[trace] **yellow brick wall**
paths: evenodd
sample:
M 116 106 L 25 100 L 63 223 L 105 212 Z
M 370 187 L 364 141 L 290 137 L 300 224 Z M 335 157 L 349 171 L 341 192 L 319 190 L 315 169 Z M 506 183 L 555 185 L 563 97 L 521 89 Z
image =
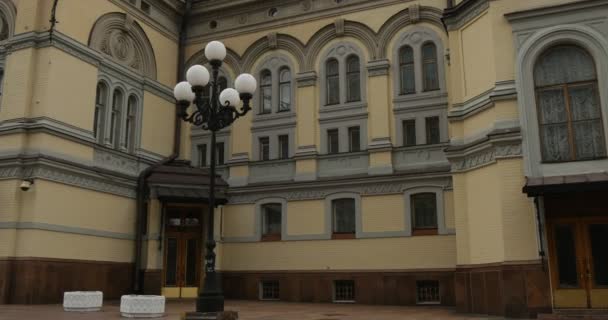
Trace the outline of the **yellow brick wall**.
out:
M 222 235 L 225 237 L 252 237 L 255 233 L 255 205 L 226 205 L 223 210 L 223 229 Z
M 223 243 L 222 248 L 222 270 L 321 270 L 325 271 L 336 270 L 353 270 L 422 269 L 455 268 L 455 245 L 454 236 L 422 236 L 420 237 L 369 239 L 343 240 L 305 241 L 244 243 Z
M 388 195 L 384 196 L 364 196 L 361 200 L 362 224 L 363 232 L 380 232 L 401 231 L 406 228 L 404 205 L 404 199 L 403 195 Z M 406 224 L 410 224 L 409 220 Z
M 141 136 L 141 148 L 166 156 L 172 153 L 174 133 L 175 129 L 173 120 L 175 116 L 175 105 L 149 92 L 144 92 L 144 101 Z
M 323 201 L 311 200 L 309 201 L 290 201 L 287 205 L 287 235 L 300 235 L 323 234 L 325 231 L 325 205 Z

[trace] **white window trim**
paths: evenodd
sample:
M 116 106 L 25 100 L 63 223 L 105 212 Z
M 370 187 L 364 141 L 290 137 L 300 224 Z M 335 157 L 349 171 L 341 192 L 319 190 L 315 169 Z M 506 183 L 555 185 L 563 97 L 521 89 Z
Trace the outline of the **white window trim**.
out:
M 340 41 L 332 45 L 324 51 L 319 62 L 320 78 L 319 94 L 321 110 L 326 112 L 333 109 L 356 108 L 366 107 L 367 103 L 367 80 L 366 57 L 362 50 L 355 43 L 348 41 Z M 347 102 L 347 92 L 346 87 L 347 83 L 346 72 L 346 59 L 354 54 L 359 58 L 360 74 L 360 101 Z M 327 77 L 326 62 L 334 57 L 339 62 L 339 81 L 340 85 L 339 104 L 327 105 Z
M 261 61 L 254 70 L 254 76 L 258 82 L 258 87 L 252 99 L 252 104 L 254 107 L 253 114 L 254 120 L 274 119 L 278 115 L 295 115 L 295 111 L 297 107 L 296 92 L 296 81 L 295 76 L 297 72 L 291 59 L 286 55 L 279 53 L 274 53 Z M 279 97 L 280 99 L 279 86 L 280 82 L 279 73 L 284 68 L 288 68 L 291 74 L 291 106 L 289 110 L 279 111 Z M 261 89 L 260 91 L 261 78 L 261 74 L 265 69 L 271 72 L 271 81 L 272 95 L 271 102 L 272 104 L 270 113 L 261 113 L 261 109 L 262 105 L 260 99 Z
M 442 235 L 449 234 L 445 224 L 445 218 L 444 201 L 443 194 L 444 192 L 443 187 L 435 186 L 427 186 L 423 187 L 416 187 L 408 189 L 404 191 L 404 199 L 405 205 L 404 209 L 405 213 L 406 235 L 408 236 L 412 236 L 413 228 L 412 221 L 411 196 L 416 194 L 423 193 L 434 193 L 436 197 L 437 219 L 437 231 L 438 235 Z
M 287 232 L 287 200 L 283 198 L 271 197 L 273 198 L 264 198 L 259 200 L 255 202 L 255 214 L 254 218 L 255 220 L 254 241 L 260 242 L 262 237 L 263 223 L 263 219 L 262 206 L 266 204 L 270 204 L 275 203 L 281 204 L 281 241 L 286 240 Z

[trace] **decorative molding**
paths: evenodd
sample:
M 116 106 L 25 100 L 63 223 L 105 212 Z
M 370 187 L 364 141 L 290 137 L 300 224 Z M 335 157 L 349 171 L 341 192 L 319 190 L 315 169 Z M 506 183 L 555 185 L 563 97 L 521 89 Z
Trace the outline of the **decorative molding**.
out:
M 420 6 L 419 4 L 415 4 L 408 7 L 408 9 L 409 17 L 412 24 L 415 24 L 419 22 L 420 18 Z
M 451 188 L 451 178 L 448 172 L 437 175 L 428 175 L 412 177 L 397 175 L 368 177 L 361 179 L 343 179 L 339 181 L 316 181 L 302 182 L 298 184 L 280 184 L 271 186 L 255 187 L 233 188 L 229 192 L 229 204 L 241 204 L 254 203 L 259 199 L 271 197 L 283 198 L 289 201 L 325 199 L 329 195 L 341 192 L 348 192 L 358 194 L 362 196 L 369 195 L 378 195 L 401 194 L 407 189 L 431 185 L 440 187 L 446 190 Z
M 152 79 L 156 79 L 157 75 L 155 55 L 151 44 L 144 30 L 128 15 L 121 13 L 109 13 L 102 16 L 96 21 L 89 37 L 89 46 L 109 56 L 114 60 L 123 65 L 127 66 Z
M 132 83 L 143 84 L 142 88 L 172 103 L 175 102 L 172 89 L 154 79 L 147 78 L 131 69 L 116 62 L 106 55 L 91 48 L 64 34 L 59 31 L 55 31 L 52 42 L 49 41 L 48 33 L 44 32 L 29 32 L 16 35 L 4 44 L 8 54 L 20 50 L 31 48 L 37 48 L 54 47 L 80 60 L 97 67 L 103 66 L 107 70 L 111 70 L 115 76 Z
M 390 63 L 388 59 L 384 59 L 380 60 L 370 61 L 367 66 L 368 74 L 369 77 L 381 76 L 388 75 L 390 67 Z
M 521 141 L 521 137 L 518 135 L 502 139 L 496 138 L 483 141 L 483 142 L 472 144 L 463 149 L 452 151 L 446 151 L 447 157 L 451 163 L 451 167 L 453 173 L 470 171 L 486 165 L 494 163 L 499 159 L 518 158 L 523 156 Z
M 300 88 L 304 87 L 315 86 L 317 81 L 317 75 L 315 71 L 308 71 L 310 72 L 298 73 L 296 76 L 297 87 Z
M 276 48 L 278 47 L 277 40 L 277 34 L 276 32 L 272 32 L 267 35 L 268 47 L 272 50 L 278 49 Z
M 136 177 L 128 178 L 126 176 L 114 174 L 108 171 L 100 173 L 98 169 L 83 166 L 47 157 L 34 156 L 36 157 L 23 157 L 4 159 L 0 162 L 0 179 L 21 179 L 26 178 L 47 180 L 77 187 L 121 196 L 131 198 L 135 198 L 136 192 Z
M 339 37 L 340 37 L 344 36 L 345 32 L 345 20 L 342 18 L 339 18 L 334 21 L 336 36 Z
M 10 0 L 0 0 L 0 41 L 4 41 L 8 39 L 12 38 L 15 32 L 15 24 L 17 16 L 17 11 L 14 3 Z
M 443 20 L 445 23 L 447 30 L 450 31 L 459 29 L 480 15 L 489 8 L 489 2 L 492 0 L 466 0 L 460 2 L 456 7 L 449 8 L 444 11 Z
M 88 236 L 124 240 L 135 240 L 135 235 L 133 234 L 122 233 L 86 228 L 38 222 L 0 222 L 0 229 L 36 230 L 75 234 Z
M 482 111 L 494 106 L 495 101 L 514 99 L 517 99 L 517 92 L 515 86 L 515 81 L 503 81 L 501 82 L 497 82 L 493 88 L 481 94 L 462 103 L 453 104 L 449 111 L 448 115 L 449 121 L 462 121 Z

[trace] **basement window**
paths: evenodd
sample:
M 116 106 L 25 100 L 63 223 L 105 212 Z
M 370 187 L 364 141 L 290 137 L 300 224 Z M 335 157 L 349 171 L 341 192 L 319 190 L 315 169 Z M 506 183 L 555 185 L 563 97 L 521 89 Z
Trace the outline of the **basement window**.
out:
M 416 281 L 417 291 L 417 304 L 425 305 L 426 304 L 440 304 L 439 281 L 429 280 L 423 281 Z
M 355 302 L 355 289 L 353 280 L 336 280 L 334 283 L 334 302 L 341 303 L 346 303 Z
M 265 281 L 261 281 L 260 286 L 260 300 L 279 300 L 280 298 L 279 292 L 280 287 L 279 285 L 279 281 L 273 280 L 267 280 Z

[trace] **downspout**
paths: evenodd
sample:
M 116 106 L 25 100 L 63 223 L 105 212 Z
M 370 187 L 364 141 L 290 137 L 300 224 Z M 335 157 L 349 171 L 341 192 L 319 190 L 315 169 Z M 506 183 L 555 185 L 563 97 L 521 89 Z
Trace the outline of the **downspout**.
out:
M 132 286 L 134 293 L 142 293 L 143 289 L 143 283 L 140 272 L 142 265 L 143 232 L 146 228 L 146 222 L 147 208 L 145 199 L 146 195 L 147 187 L 146 181 L 153 169 L 166 164 L 178 158 L 180 153 L 181 137 L 181 120 L 177 113 L 177 105 L 175 110 L 173 150 L 172 154 L 142 171 L 138 176 L 136 196 L 136 229 L 135 260 Z M 183 79 L 185 46 L 187 35 L 187 30 L 188 20 L 192 5 L 192 0 L 186 0 L 185 9 L 180 28 L 178 48 L 178 62 L 176 78 L 178 83 Z
M 51 24 L 49 30 L 49 42 L 53 43 L 53 36 L 55 29 L 56 24 L 60 22 L 56 19 L 56 11 L 58 3 L 59 0 L 54 0 L 53 6 L 52 7 L 51 16 L 49 21 Z

